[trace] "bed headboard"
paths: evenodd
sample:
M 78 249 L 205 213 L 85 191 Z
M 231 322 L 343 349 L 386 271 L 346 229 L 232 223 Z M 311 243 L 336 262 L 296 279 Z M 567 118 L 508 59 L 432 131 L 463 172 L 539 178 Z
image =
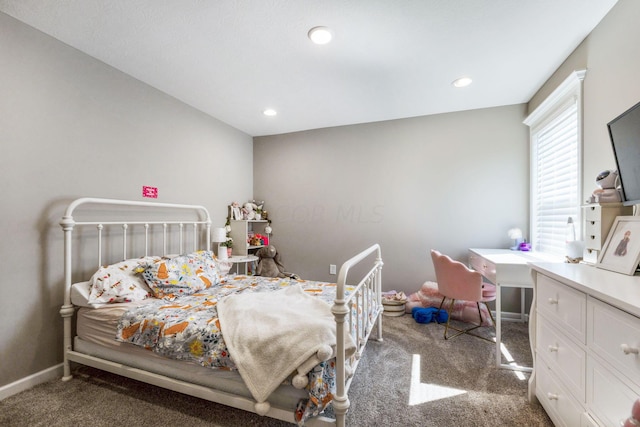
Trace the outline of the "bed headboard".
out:
M 211 219 L 207 209 L 199 205 L 192 205 L 96 198 L 79 198 L 69 204 L 60 222 L 64 235 L 64 284 L 65 290 L 64 303 L 60 312 L 65 321 L 65 329 L 70 326 L 70 318 L 74 312 L 70 297 L 74 271 L 73 261 L 78 261 L 87 249 L 83 245 L 74 253 L 73 243 L 95 240 L 97 245 L 95 252 L 97 256 L 96 269 L 104 263 L 113 261 L 113 251 L 118 253 L 119 261 L 135 257 L 154 255 L 180 254 L 201 249 L 210 250 L 211 240 Z M 65 342 L 65 348 L 70 348 L 71 343 Z M 74 232 L 83 238 L 78 240 Z M 115 248 L 121 246 L 121 252 Z M 65 337 L 71 336 L 65 332 Z

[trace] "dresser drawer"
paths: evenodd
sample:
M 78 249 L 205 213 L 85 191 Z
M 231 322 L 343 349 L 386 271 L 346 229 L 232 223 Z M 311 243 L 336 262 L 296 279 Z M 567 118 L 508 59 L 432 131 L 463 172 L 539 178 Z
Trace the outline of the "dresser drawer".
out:
M 599 427 L 596 421 L 587 413 L 583 413 L 582 415 L 580 427 Z
M 586 294 L 573 289 L 554 280 L 538 273 L 536 277 L 537 285 L 536 301 L 537 303 L 537 310 L 542 313 L 559 328 L 570 334 L 584 344 L 586 341 Z
M 587 386 L 589 391 L 587 395 L 587 404 L 593 416 L 600 421 L 601 424 L 607 426 L 621 426 L 620 422 L 629 416 L 633 404 L 640 394 L 640 390 L 632 388 L 620 378 L 621 374 L 612 371 L 597 361 L 593 357 L 589 357 L 587 361 Z
M 577 345 L 564 335 L 554 328 L 548 320 L 542 316 L 538 316 L 538 321 L 536 335 L 536 354 L 544 359 L 553 372 L 559 377 L 561 377 L 563 382 L 580 402 L 584 403 L 586 399 L 585 395 L 586 391 L 585 377 L 586 371 L 586 354 L 585 350 Z
M 584 409 L 561 384 L 554 376 L 552 371 L 543 360 L 538 357 L 536 359 L 536 370 L 537 374 L 536 387 L 536 395 L 554 423 L 556 427 L 562 426 L 569 427 L 580 426 L 583 415 Z
M 588 301 L 588 344 L 594 353 L 606 360 L 634 383 L 640 386 L 640 355 L 634 352 L 640 352 L 640 319 L 613 307 L 594 298 L 590 297 Z
M 496 268 L 495 264 L 476 254 L 470 251 L 469 256 L 469 263 L 471 268 L 479 272 L 486 278 L 490 281 L 495 284 L 496 282 Z
M 599 250 L 602 248 L 602 237 L 601 233 L 602 227 L 600 221 L 586 220 L 585 223 L 585 248 Z
M 585 218 L 586 221 L 601 221 L 602 213 L 602 207 L 599 205 L 589 205 L 591 206 L 586 206 L 584 210 Z

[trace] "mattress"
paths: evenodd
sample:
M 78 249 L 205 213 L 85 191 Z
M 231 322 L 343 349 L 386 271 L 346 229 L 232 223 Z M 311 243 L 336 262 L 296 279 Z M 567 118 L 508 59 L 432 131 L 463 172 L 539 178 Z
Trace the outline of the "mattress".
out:
M 118 320 L 125 311 L 140 303 L 120 303 L 98 308 L 83 307 L 78 310 L 77 317 L 77 335 L 74 340 L 74 350 L 81 353 L 105 359 L 135 368 L 143 369 L 157 374 L 200 385 L 252 399 L 251 393 L 245 385 L 237 371 L 207 368 L 192 362 L 173 360 L 155 354 L 143 348 L 130 344 L 116 341 L 115 337 Z M 282 385 L 272 394 L 268 400 L 271 405 L 292 410 L 300 399 L 307 398 L 308 394 L 304 389 L 300 390 L 288 385 Z

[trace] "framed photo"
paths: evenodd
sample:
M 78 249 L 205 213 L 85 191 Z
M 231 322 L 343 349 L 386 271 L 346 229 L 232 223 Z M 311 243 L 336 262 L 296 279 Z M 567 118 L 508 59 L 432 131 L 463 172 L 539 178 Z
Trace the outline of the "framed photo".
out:
M 640 261 L 640 216 L 618 216 L 613 223 L 599 257 L 596 267 L 630 275 L 634 275 Z

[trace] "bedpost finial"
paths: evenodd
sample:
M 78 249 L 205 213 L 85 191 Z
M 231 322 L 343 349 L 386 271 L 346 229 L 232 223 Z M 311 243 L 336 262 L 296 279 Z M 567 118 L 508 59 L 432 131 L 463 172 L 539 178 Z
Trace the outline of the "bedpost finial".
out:
M 268 402 L 259 402 L 261 403 L 256 403 L 254 406 L 255 411 L 258 415 L 263 416 L 267 414 L 269 412 L 270 408 L 270 403 Z

